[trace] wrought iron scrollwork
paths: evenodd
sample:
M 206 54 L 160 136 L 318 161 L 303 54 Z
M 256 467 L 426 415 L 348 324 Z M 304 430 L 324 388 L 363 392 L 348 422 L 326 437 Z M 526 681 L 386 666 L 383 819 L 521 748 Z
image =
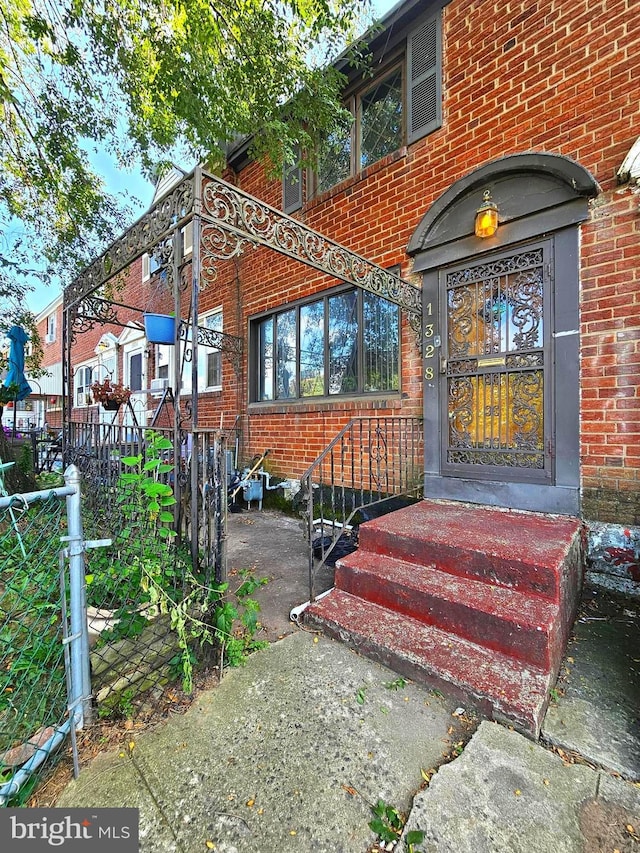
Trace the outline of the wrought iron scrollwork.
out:
M 510 453 L 505 451 L 498 452 L 476 451 L 452 451 L 448 455 L 448 461 L 456 464 L 485 465 L 489 464 L 514 468 L 539 469 L 544 469 L 544 461 L 543 454 Z
M 544 386 L 543 307 L 544 286 L 542 249 L 535 249 L 447 274 L 448 336 L 448 461 L 455 464 L 503 466 L 544 469 Z
M 201 253 L 200 257 L 202 274 L 200 288 L 203 289 L 217 277 L 216 262 L 222 260 L 230 260 L 241 255 L 247 247 L 255 247 L 258 243 L 241 235 L 227 230 L 218 223 L 203 222 L 201 234 Z
M 117 305 L 110 301 L 96 296 L 87 296 L 81 302 L 70 307 L 68 311 L 69 332 L 72 344 L 76 339 L 77 335 L 91 330 L 98 324 L 110 324 L 120 326 L 126 325 L 119 320 L 117 309 Z
M 98 258 L 82 271 L 78 277 L 64 289 L 64 305 L 69 306 L 95 292 L 100 286 L 123 270 L 137 258 L 154 247 L 174 229 L 180 221 L 186 218 L 193 211 L 194 195 L 194 176 L 190 175 L 159 201 L 118 239 Z
M 242 339 L 224 332 L 211 329 L 205 327 L 197 326 L 197 340 L 198 346 L 203 346 L 221 352 L 229 360 L 238 376 L 240 374 L 243 350 L 243 344 Z M 186 342 L 190 341 L 191 325 L 183 321 L 180 325 L 179 333 L 180 339 Z
M 542 248 L 525 252 L 453 272 L 447 275 L 447 287 L 454 287 L 465 284 L 485 281 L 490 278 L 532 268 L 541 265 L 543 261 Z
M 409 323 L 421 343 L 421 290 L 413 284 L 382 268 L 318 233 L 298 221 L 211 175 L 204 173 L 202 207 L 202 228 L 200 246 L 202 277 L 196 285 L 201 288 L 216 276 L 215 261 L 235 258 L 249 246 L 263 245 L 399 305 L 407 312 Z M 173 281 L 173 232 L 193 215 L 196 190 L 194 173 L 186 178 L 154 206 L 79 275 L 64 291 L 64 307 L 74 305 L 88 296 L 146 252 L 152 254 L 164 267 L 168 287 Z M 190 265 L 181 265 L 179 286 L 185 290 L 192 282 Z
M 377 425 L 373 432 L 369 449 L 370 455 L 369 468 L 371 478 L 377 489 L 384 490 L 383 474 L 386 470 L 388 451 L 387 440 L 384 431 Z
M 529 353 L 518 353 L 506 356 L 505 362 L 505 366 L 510 369 L 538 367 L 542 367 L 544 363 L 544 357 L 542 351 L 536 351 Z
M 408 311 L 412 328 L 421 339 L 421 290 L 393 273 L 380 267 L 313 230 L 298 220 L 292 218 L 217 178 L 207 174 L 204 181 L 202 214 L 203 220 L 235 234 L 245 243 L 250 242 L 266 246 L 344 281 L 380 296 Z
M 466 462 L 470 464 L 486 464 L 516 467 L 523 461 L 523 467 L 544 468 L 543 439 L 543 408 L 542 404 L 543 378 L 542 371 L 524 371 L 511 374 L 499 373 L 482 376 L 456 376 L 449 379 L 449 461 Z

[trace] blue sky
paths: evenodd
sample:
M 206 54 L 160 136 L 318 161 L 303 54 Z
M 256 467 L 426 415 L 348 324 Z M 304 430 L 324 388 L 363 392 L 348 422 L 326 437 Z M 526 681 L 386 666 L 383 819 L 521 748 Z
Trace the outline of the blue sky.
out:
M 107 192 L 115 196 L 121 196 L 137 215 L 141 215 L 151 204 L 154 190 L 153 185 L 145 179 L 139 171 L 126 171 L 118 167 L 113 159 L 105 154 L 98 154 L 90 157 L 93 168 L 104 181 Z M 26 301 L 30 310 L 37 314 L 59 295 L 59 290 L 43 285 L 36 285 L 35 289 L 27 295 Z M 373 5 L 376 17 L 384 16 L 399 0 L 374 0 Z

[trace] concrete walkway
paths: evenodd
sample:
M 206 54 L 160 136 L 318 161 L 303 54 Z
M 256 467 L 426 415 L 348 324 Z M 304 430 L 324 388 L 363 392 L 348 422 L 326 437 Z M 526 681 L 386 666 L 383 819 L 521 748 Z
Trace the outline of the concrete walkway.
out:
M 637 833 L 640 828 L 640 790 L 627 782 L 580 764 L 565 764 L 557 755 L 497 724 L 484 721 L 461 757 L 439 770 L 428 789 L 416 797 L 406 830 L 419 829 L 426 833 L 420 849 L 426 853 L 537 853 L 609 853 L 637 850 Z M 397 848 L 405 853 L 405 845 Z
M 455 709 L 443 699 L 412 684 L 394 690 L 395 674 L 353 653 L 341 644 L 300 631 L 252 656 L 245 667 L 228 672 L 218 687 L 201 695 L 184 716 L 175 717 L 159 729 L 137 737 L 131 756 L 128 749 L 96 758 L 65 791 L 58 806 L 132 806 L 140 808 L 141 851 L 202 851 L 209 840 L 216 851 L 256 853 L 364 851 L 373 837 L 367 826 L 372 817 L 371 805 L 380 798 L 405 811 L 421 781 L 421 770 L 434 767 L 462 736 L 460 719 L 450 716 Z
M 555 752 L 497 724 L 483 721 L 463 751 L 462 745 L 478 723 L 466 709 L 462 715 L 449 700 L 415 684 L 400 685 L 395 674 L 332 641 L 295 628 L 288 620 L 289 608 L 306 600 L 306 549 L 297 522 L 271 513 L 247 513 L 230 518 L 229 559 L 231 571 L 251 566 L 272 580 L 260 593 L 269 648 L 252 656 L 244 668 L 227 672 L 220 686 L 199 696 L 187 713 L 135 738 L 135 746 L 97 757 L 62 794 L 58 806 L 135 806 L 141 810 L 141 851 L 244 853 L 366 853 L 377 839 L 367 826 L 377 799 L 410 814 L 406 829 L 422 830 L 425 839 L 412 851 L 471 853 L 565 853 L 630 853 L 640 848 L 640 759 L 640 730 L 637 701 L 640 618 L 638 603 L 627 602 L 614 614 L 599 593 L 590 592 L 565 659 L 556 697 L 543 728 L 543 737 L 556 746 Z M 395 850 L 412 853 L 402 840 Z

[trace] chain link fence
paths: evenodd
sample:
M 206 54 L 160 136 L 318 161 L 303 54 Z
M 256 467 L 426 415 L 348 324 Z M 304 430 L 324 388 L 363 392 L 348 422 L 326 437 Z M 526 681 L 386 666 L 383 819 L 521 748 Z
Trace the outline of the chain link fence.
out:
M 77 484 L 61 488 L 11 497 L 0 497 L 0 554 L 3 560 L 0 575 L 0 805 L 22 804 L 38 780 L 37 770 L 69 734 L 75 735 L 75 727 L 82 725 L 81 695 L 88 685 L 72 682 L 71 655 L 78 659 L 80 636 L 76 636 L 74 645 L 69 606 L 69 572 L 62 541 L 67 540 L 72 548 L 74 524 L 68 525 L 69 508 L 74 506 L 79 523 L 79 498 Z
M 83 476 L 74 463 L 66 471 L 67 486 L 46 491 L 0 498 L 0 639 L 0 805 L 24 803 L 38 778 L 33 772 L 70 736 L 76 773 L 79 769 L 75 731 L 97 717 L 133 717 L 142 706 L 153 702 L 153 691 L 179 679 L 189 692 L 196 654 L 200 663 L 213 662 L 221 671 L 224 664 L 239 663 L 253 643 L 258 609 L 250 594 L 263 582 L 246 577 L 231 602 L 226 595 L 224 552 L 227 480 L 224 439 L 215 435 L 198 436 L 175 463 L 172 440 L 158 432 L 146 431 L 129 443 L 102 432 L 83 432 L 73 460 L 82 463 Z

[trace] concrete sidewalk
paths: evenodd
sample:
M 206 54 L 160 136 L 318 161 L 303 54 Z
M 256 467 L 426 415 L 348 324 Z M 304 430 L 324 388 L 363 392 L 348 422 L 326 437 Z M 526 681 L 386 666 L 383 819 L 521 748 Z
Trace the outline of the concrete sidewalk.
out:
M 273 644 L 250 658 L 245 668 L 228 671 L 219 686 L 200 695 L 186 714 L 136 738 L 134 747 L 98 756 L 64 792 L 58 806 L 135 806 L 141 810 L 141 851 L 213 851 L 235 853 L 366 853 L 377 839 L 368 828 L 372 806 L 378 799 L 410 815 L 406 828 L 426 833 L 417 851 L 464 853 L 638 851 L 640 844 L 640 787 L 632 781 L 640 779 L 639 670 L 639 603 L 625 602 L 615 612 L 607 596 L 590 590 L 565 658 L 556 696 L 543 727 L 543 737 L 557 752 L 499 725 L 483 721 L 465 748 L 461 747 L 479 722 L 443 697 L 415 684 L 400 685 L 396 674 L 327 639 L 295 628 L 288 620 L 289 609 L 307 599 L 306 548 L 297 521 L 264 511 L 229 517 L 229 570 L 251 567 L 272 581 L 260 591 L 264 634 Z M 411 853 L 401 841 L 397 851 Z M 422 770 L 432 779 L 426 788 Z
M 421 769 L 434 768 L 463 736 L 461 720 L 452 716 L 453 707 L 444 699 L 414 685 L 394 690 L 395 674 L 351 652 L 342 645 L 302 630 L 250 657 L 246 667 L 229 671 L 217 688 L 202 694 L 184 716 L 171 718 L 165 726 L 137 737 L 131 756 L 128 749 L 98 757 L 62 795 L 58 806 L 132 806 L 140 808 L 142 851 L 202 851 L 209 840 L 216 851 L 258 853 L 364 851 L 374 838 L 367 825 L 372 818 L 371 805 L 380 798 L 406 812 L 421 781 Z
M 209 849 L 224 853 L 364 853 L 376 839 L 367 824 L 372 818 L 371 805 L 380 799 L 406 813 L 423 781 L 422 770 L 430 772 L 465 739 L 465 723 L 447 700 L 411 683 L 396 690 L 394 673 L 364 659 L 338 643 L 300 631 L 252 656 L 244 668 L 230 671 L 217 688 L 202 694 L 186 714 L 136 738 L 131 753 L 125 743 L 121 751 L 97 757 L 65 791 L 57 806 L 72 807 L 134 806 L 140 809 L 141 850 L 192 853 Z M 627 851 L 640 824 L 640 788 L 585 765 L 565 764 L 556 754 L 495 723 L 483 722 L 460 756 L 437 770 L 428 788 L 417 795 L 407 826 L 426 832 L 420 851 L 467 853 Z M 409 853 L 402 842 L 396 849 Z
M 423 830 L 426 835 L 419 849 L 428 853 L 571 853 L 610 853 L 637 850 L 640 827 L 640 789 L 607 773 L 578 764 L 566 764 L 554 753 L 497 724 L 484 721 L 459 759 L 440 768 L 427 790 L 417 795 L 405 831 Z M 406 853 L 405 845 L 396 848 Z

